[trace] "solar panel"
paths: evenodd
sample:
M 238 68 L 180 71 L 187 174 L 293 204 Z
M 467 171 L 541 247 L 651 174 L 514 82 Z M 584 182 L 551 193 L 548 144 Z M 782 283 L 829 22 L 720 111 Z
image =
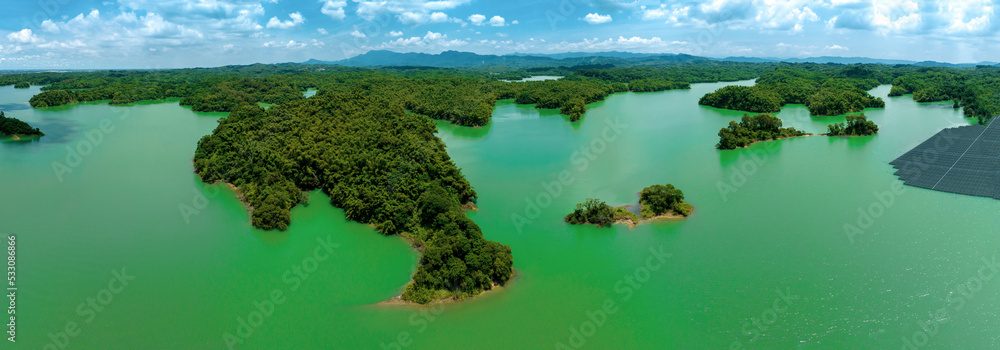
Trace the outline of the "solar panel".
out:
M 973 125 L 945 129 L 889 163 L 897 169 L 895 173 L 907 185 L 946 192 L 1000 199 L 1000 126 L 994 127 L 995 120 L 1000 118 L 993 118 L 987 126 Z

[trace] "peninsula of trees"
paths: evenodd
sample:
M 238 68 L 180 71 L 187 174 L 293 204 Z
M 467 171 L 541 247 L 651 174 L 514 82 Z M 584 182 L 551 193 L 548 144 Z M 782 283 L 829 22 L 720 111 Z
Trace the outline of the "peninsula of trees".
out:
M 728 150 L 745 147 L 757 142 L 768 140 L 774 140 L 794 137 L 812 135 L 790 127 L 786 128 L 782 128 L 782 121 L 778 118 L 765 114 L 761 114 L 754 116 L 750 116 L 745 114 L 739 123 L 734 121 L 730 121 L 728 126 L 720 130 L 718 134 L 720 140 L 716 147 L 724 150 Z
M 21 89 L 25 89 L 30 87 L 30 83 L 26 81 L 22 81 L 17 83 L 14 85 L 14 88 Z
M 4 112 L 0 110 L 0 135 L 17 137 L 34 136 L 44 136 L 44 133 L 37 128 L 33 128 L 27 123 L 12 117 L 6 117 Z
M 878 132 L 879 128 L 874 122 L 867 120 L 867 117 L 863 113 L 859 115 L 846 116 L 846 127 L 844 123 L 828 124 L 828 131 L 827 135 L 832 136 L 862 136 L 873 135 Z

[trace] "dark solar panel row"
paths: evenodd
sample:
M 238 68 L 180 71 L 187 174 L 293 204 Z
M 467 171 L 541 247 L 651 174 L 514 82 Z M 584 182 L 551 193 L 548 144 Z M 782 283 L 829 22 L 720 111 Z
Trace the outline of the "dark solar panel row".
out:
M 895 174 L 907 185 L 947 192 L 1000 199 L 1000 126 L 994 126 L 994 121 L 999 118 L 994 118 L 987 126 L 972 125 L 943 130 L 891 162 L 897 170 Z

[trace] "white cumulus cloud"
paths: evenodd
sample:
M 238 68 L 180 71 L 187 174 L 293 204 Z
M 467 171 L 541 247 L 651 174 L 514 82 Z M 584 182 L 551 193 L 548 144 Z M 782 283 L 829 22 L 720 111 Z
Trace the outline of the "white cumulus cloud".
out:
M 13 32 L 7 35 L 6 38 L 12 42 L 25 44 L 30 43 L 36 43 L 42 41 L 37 36 L 33 34 L 32 30 L 26 28 L 19 31 Z
M 505 26 L 506 22 L 504 18 L 500 16 L 492 16 L 494 17 L 490 18 L 489 23 L 492 26 Z
M 321 9 L 321 13 L 328 16 L 332 19 L 337 20 L 343 20 L 346 16 L 344 9 L 347 6 L 346 1 L 329 0 L 325 0 Z
M 592 24 L 600 24 L 607 23 L 612 21 L 612 17 L 609 15 L 601 15 L 597 13 L 589 13 L 582 19 L 586 22 Z
M 474 25 L 478 26 L 483 25 L 486 18 L 484 15 L 478 14 L 473 14 L 468 17 L 468 20 Z
M 273 17 L 267 22 L 266 27 L 269 29 L 275 28 L 276 29 L 289 29 L 294 28 L 299 26 L 305 22 L 305 18 L 298 12 L 293 13 L 289 14 L 290 19 L 285 21 L 279 20 L 277 16 Z

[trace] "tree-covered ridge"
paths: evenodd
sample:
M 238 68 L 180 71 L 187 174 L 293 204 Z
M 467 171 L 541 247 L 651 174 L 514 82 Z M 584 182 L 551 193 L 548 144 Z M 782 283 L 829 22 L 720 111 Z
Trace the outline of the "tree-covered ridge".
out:
M 873 135 L 878 132 L 879 128 L 873 121 L 869 121 L 863 113 L 859 115 L 846 116 L 846 127 L 844 123 L 837 123 L 828 125 L 828 131 L 827 135 L 832 136 L 860 136 Z
M 6 117 L 3 111 L 0 111 L 0 135 L 9 136 L 15 135 L 16 136 L 44 136 L 44 133 L 37 128 L 33 128 L 27 123 L 12 117 Z
M 684 202 L 684 195 L 682 191 L 676 188 L 671 184 L 661 185 L 657 184 L 645 188 L 640 192 L 641 218 L 648 219 L 653 217 L 672 213 L 683 216 L 689 216 L 694 208 L 688 203 Z
M 348 219 L 371 224 L 382 234 L 398 234 L 410 238 L 423 252 L 414 280 L 403 295 L 403 299 L 425 303 L 444 293 L 471 295 L 507 282 L 511 275 L 512 258 L 509 246 L 485 240 L 478 226 L 464 215 L 460 204 L 475 201 L 477 194 L 448 156 L 432 122 L 423 117 L 405 113 L 399 100 L 356 93 L 338 94 L 328 93 L 315 98 L 291 101 L 266 110 L 250 105 L 238 106 L 228 118 L 224 118 L 213 133 L 199 141 L 194 160 L 197 173 L 207 182 L 227 182 L 237 187 L 250 206 L 253 225 L 265 229 L 285 229 L 290 223 L 290 209 L 299 202 L 303 191 L 321 189 L 330 196 L 332 204 L 344 209 Z
M 617 82 L 629 84 L 635 81 L 647 79 L 691 83 L 747 80 L 756 78 L 765 72 L 775 69 L 777 64 L 740 63 L 734 62 L 700 62 L 696 63 L 638 67 L 617 67 L 609 66 L 586 68 L 582 67 L 570 73 L 600 80 L 610 83 Z
M 720 140 L 716 147 L 725 150 L 729 150 L 748 146 L 760 141 L 810 135 L 806 133 L 790 127 L 786 128 L 782 128 L 782 121 L 774 116 L 763 114 L 752 116 L 745 114 L 739 123 L 734 121 L 730 121 L 728 126 L 720 130 L 718 134 Z
M 859 112 L 867 108 L 884 108 L 884 101 L 865 92 L 877 86 L 883 81 L 889 79 L 885 72 L 862 65 L 848 66 L 831 69 L 825 65 L 814 65 L 806 64 L 779 68 L 762 74 L 757 80 L 757 84 L 749 87 L 729 86 L 705 95 L 699 100 L 699 104 L 714 107 L 760 113 L 776 113 L 783 105 L 792 103 L 805 105 L 812 115 L 837 115 L 852 112 Z

